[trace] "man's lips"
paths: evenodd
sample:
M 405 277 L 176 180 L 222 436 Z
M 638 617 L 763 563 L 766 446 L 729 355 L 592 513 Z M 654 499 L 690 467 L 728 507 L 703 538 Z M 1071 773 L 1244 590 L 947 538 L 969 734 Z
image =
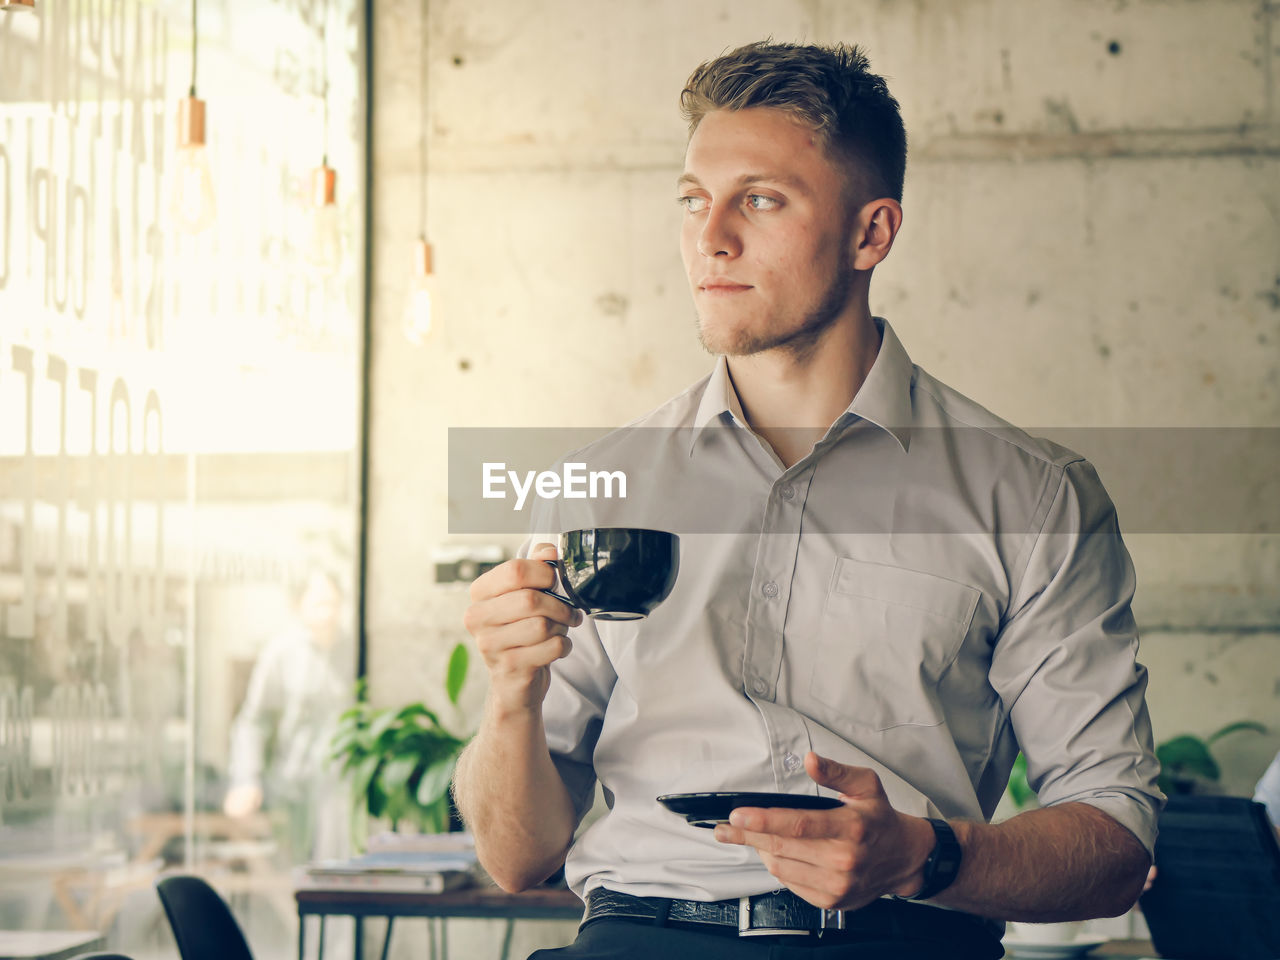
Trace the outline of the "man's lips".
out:
M 715 277 L 704 279 L 698 282 L 697 286 L 700 291 L 713 294 L 729 294 L 742 292 L 751 289 L 751 285 L 742 283 L 727 278 Z

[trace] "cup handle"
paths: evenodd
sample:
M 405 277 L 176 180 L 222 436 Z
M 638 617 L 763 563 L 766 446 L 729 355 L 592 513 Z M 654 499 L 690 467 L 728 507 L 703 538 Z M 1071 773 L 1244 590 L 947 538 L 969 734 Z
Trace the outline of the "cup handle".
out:
M 568 580 L 561 561 L 557 560 L 544 560 L 556 573 L 558 581 L 563 587 L 568 596 L 556 593 L 554 587 L 540 590 L 544 593 L 561 601 L 571 608 L 586 611 L 586 606 L 568 584 Z

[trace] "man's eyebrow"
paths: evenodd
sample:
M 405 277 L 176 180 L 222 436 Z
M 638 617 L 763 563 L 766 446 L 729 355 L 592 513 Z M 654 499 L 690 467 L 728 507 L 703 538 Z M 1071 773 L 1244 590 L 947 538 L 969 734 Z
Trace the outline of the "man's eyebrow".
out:
M 735 185 L 739 187 L 752 185 L 758 183 L 775 183 L 802 191 L 809 192 L 803 181 L 789 174 L 781 173 L 754 173 L 740 175 Z M 701 187 L 703 182 L 693 173 L 685 172 L 678 178 L 677 185 L 681 187 L 690 186 Z

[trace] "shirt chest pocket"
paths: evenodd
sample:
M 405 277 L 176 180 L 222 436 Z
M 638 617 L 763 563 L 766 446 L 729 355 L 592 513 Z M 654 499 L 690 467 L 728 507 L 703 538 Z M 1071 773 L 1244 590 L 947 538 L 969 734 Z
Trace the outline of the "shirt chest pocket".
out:
M 849 558 L 837 560 L 820 624 L 817 656 L 811 676 L 810 693 L 826 710 L 837 730 L 850 725 L 881 730 L 905 724 L 936 725 L 945 719 L 936 695 L 939 682 L 957 656 L 972 621 L 980 595 L 977 588 L 932 574 Z

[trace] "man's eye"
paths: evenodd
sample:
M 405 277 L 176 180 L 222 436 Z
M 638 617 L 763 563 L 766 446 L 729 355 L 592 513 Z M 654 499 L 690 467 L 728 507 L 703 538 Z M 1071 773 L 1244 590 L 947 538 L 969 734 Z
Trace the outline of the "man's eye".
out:
M 704 197 L 684 195 L 677 198 L 677 202 L 688 212 L 693 213 L 700 212 L 706 209 L 707 205 L 707 201 Z
M 768 196 L 752 194 L 747 196 L 747 204 L 752 210 L 761 211 L 776 209 L 779 205 L 779 201 L 774 198 Z

